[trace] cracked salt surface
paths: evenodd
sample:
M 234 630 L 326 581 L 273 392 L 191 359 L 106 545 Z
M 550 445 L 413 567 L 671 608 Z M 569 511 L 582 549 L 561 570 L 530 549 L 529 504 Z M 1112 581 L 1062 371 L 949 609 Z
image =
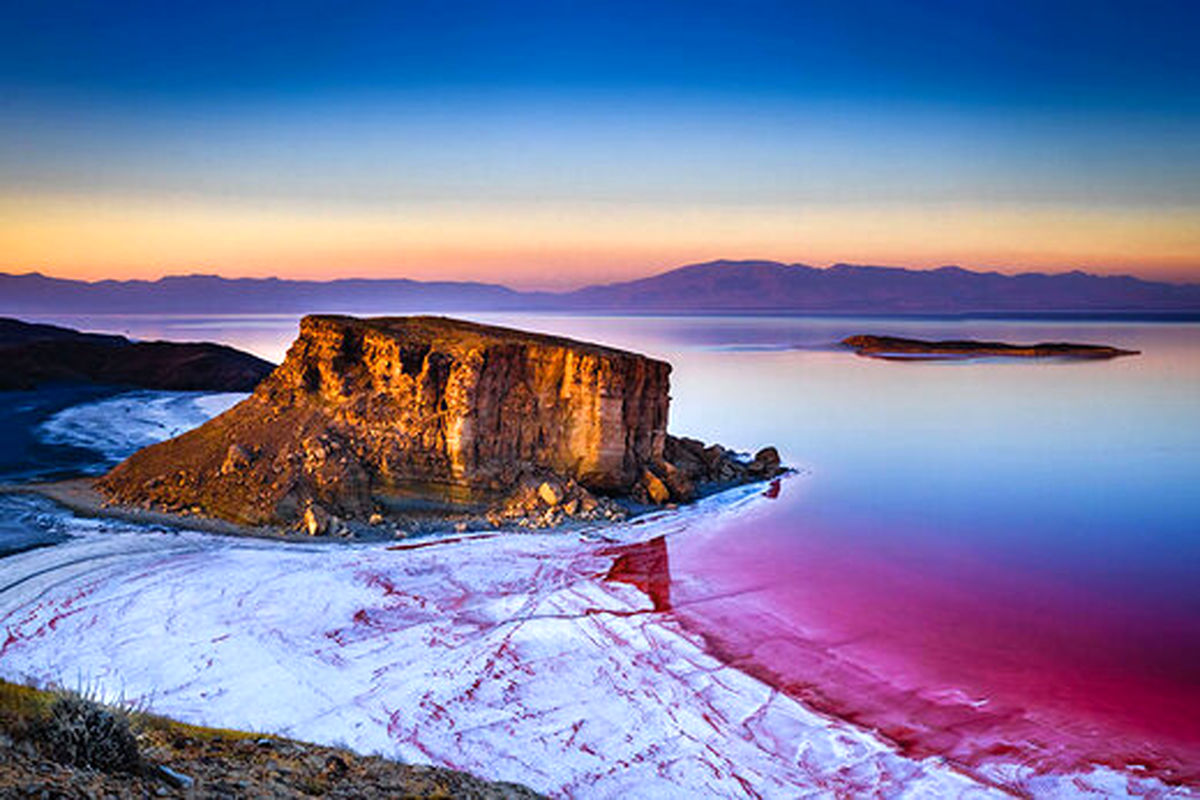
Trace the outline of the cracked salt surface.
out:
M 933 796 L 983 796 L 988 790 L 933 762 L 918 763 L 898 756 L 863 732 L 822 718 L 751 678 L 718 662 L 662 614 L 624 614 L 649 610 L 646 597 L 632 587 L 600 581 L 610 561 L 576 536 L 511 536 L 398 552 L 381 547 L 286 546 L 225 540 L 193 533 L 151 533 L 107 522 L 64 545 L 0 561 L 2 643 L 0 669 L 8 679 L 69 683 L 79 675 L 89 686 L 191 722 L 276 732 L 318 742 L 344 742 L 358 750 L 462 768 L 489 778 L 519 781 L 550 793 L 586 796 L 791 795 L 801 788 L 848 793 L 886 788 Z
M 272 732 L 519 782 L 554 795 L 588 797 L 800 796 L 983 797 L 1007 795 L 979 775 L 968 776 L 936 759 L 907 759 L 868 732 L 826 717 L 708 654 L 700 637 L 687 632 L 631 583 L 607 579 L 618 546 L 578 534 L 502 535 L 399 550 L 382 545 L 288 544 L 149 529 L 115 521 L 79 519 L 57 509 L 49 522 L 75 534 L 68 543 L 0 559 L 0 675 L 9 679 L 89 687 L 189 722 Z M 1039 796 L 1165 796 L 1174 792 L 1154 780 L 1104 769 L 1076 775 L 1031 775 L 1016 764 L 991 776 Z M 764 502 L 744 488 L 685 510 L 599 531 L 605 537 L 633 543 L 686 533 L 691 526 Z

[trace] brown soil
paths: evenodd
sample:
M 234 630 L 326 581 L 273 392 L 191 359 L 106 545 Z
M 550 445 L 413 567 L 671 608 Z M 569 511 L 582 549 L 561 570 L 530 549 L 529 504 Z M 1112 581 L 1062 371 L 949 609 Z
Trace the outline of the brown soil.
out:
M 133 714 L 133 722 L 145 766 L 138 774 L 111 773 L 61 764 L 49 756 L 33 729 L 52 701 L 52 694 L 0 681 L 0 798 L 137 798 L 160 797 L 214 798 L 373 797 L 438 798 L 535 798 L 541 795 L 516 784 L 488 782 L 465 773 L 429 766 L 407 765 L 375 756 L 362 756 L 343 749 L 242 732 L 197 727 L 150 715 Z M 165 765 L 175 776 L 161 770 Z

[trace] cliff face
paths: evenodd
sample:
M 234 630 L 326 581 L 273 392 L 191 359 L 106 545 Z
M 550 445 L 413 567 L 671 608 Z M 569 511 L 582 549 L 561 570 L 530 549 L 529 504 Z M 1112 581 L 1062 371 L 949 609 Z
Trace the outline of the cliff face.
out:
M 667 421 L 670 365 L 634 354 L 562 339 L 438 318 L 398 318 L 361 321 L 345 317 L 307 317 L 285 362 L 265 384 L 262 392 L 275 407 L 317 403 L 330 413 L 335 423 L 365 434 L 367 460 L 380 465 L 382 478 L 440 481 L 477 486 L 510 480 L 512 467 L 542 466 L 599 489 L 626 490 L 636 479 L 640 466 L 661 457 Z
M 529 475 L 552 475 L 592 490 L 625 495 L 647 485 L 647 471 L 663 463 L 669 400 L 669 364 L 635 354 L 554 337 L 431 317 L 358 319 L 334 316 L 310 316 L 302 320 L 300 334 L 283 362 L 246 401 L 194 431 L 136 453 L 98 483 L 114 501 L 201 513 L 253 524 L 290 522 L 305 516 L 314 505 L 328 513 L 365 519 L 379 509 L 378 498 L 404 494 L 473 501 L 503 493 Z

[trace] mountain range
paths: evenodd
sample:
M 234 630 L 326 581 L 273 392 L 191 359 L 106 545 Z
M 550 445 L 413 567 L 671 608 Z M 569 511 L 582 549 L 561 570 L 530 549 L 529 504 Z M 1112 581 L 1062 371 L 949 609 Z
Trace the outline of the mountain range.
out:
M 430 282 L 401 279 L 343 279 L 327 281 L 227 278 L 210 275 L 172 276 L 153 281 L 137 280 L 88 282 L 48 277 L 39 273 L 0 274 L 0 313 L 34 314 L 155 313 L 305 313 L 320 312 L 383 313 L 477 311 L 543 311 L 686 314 L 691 313 L 895 313 L 936 314 L 1050 312 L 1200 312 L 1200 284 L 1155 282 L 1130 276 L 1100 276 L 1082 272 L 1003 274 L 948 266 L 929 270 L 838 264 L 825 268 L 775 262 L 719 260 L 680 267 L 651 277 L 558 293 L 517 291 L 501 285 L 476 282 Z

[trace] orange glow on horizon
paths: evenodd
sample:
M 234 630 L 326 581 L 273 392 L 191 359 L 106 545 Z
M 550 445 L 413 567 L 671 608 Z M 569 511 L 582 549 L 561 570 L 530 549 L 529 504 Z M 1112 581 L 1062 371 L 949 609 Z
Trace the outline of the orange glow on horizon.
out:
M 176 201 L 154 203 L 62 197 L 0 200 L 0 272 L 38 271 L 55 276 L 88 280 L 145 278 L 184 273 L 214 273 L 230 277 L 338 278 L 349 277 L 404 277 L 422 280 L 478 280 L 525 289 L 562 289 L 647 276 L 688 263 L 724 258 L 753 258 L 824 265 L 839 262 L 925 268 L 950 264 L 1003 272 L 1085 270 L 1103 274 L 1131 273 L 1150 279 L 1200 281 L 1200 212 L 1194 209 L 1128 208 L 1082 209 L 1047 206 L 825 206 L 812 208 L 731 206 L 670 208 L 612 204 L 513 207 L 432 205 L 385 210 L 286 208 Z

